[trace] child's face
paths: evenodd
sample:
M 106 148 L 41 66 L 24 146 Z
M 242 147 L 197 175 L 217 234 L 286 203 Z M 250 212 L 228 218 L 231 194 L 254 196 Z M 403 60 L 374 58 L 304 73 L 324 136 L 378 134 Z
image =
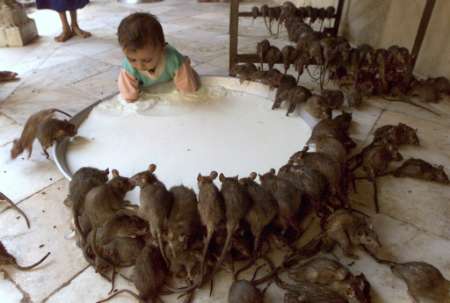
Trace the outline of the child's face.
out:
M 148 45 L 144 47 L 139 49 L 123 49 L 123 50 L 129 61 L 132 66 L 137 69 L 143 71 L 151 71 L 155 69 L 162 58 L 164 50 L 164 48 L 160 46 L 156 47 L 152 45 Z

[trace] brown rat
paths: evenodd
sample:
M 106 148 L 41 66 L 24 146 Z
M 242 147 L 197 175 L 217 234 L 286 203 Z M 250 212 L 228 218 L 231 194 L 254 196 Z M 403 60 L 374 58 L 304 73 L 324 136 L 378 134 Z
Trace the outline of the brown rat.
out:
M 312 283 L 306 282 L 298 283 L 295 285 L 290 285 L 277 279 L 278 281 L 277 285 L 281 288 L 288 290 L 285 294 L 284 299 L 284 303 L 348 303 L 348 301 L 338 293 L 324 286 L 319 285 Z
M 247 64 L 236 65 L 233 69 L 233 70 L 239 77 L 241 85 L 244 81 L 248 81 L 252 79 L 252 76 L 257 70 L 256 66 L 252 63 L 245 63 Z
M 341 164 L 331 157 L 324 153 L 316 152 L 307 152 L 308 148 L 307 146 L 304 150 L 297 152 L 290 157 L 288 164 L 297 165 L 304 165 L 312 169 L 316 170 L 326 177 L 330 188 L 331 194 L 338 197 L 342 202 L 345 198 L 345 191 L 343 179 L 343 175 L 342 168 Z
M 88 220 L 92 230 L 102 227 L 104 223 L 111 219 L 117 212 L 127 206 L 128 202 L 124 201 L 125 194 L 134 188 L 134 185 L 131 183 L 129 178 L 120 176 L 118 171 L 114 169 L 112 172 L 113 178 L 105 184 L 95 187 L 88 192 L 85 199 L 84 214 Z M 79 214 L 75 214 L 75 223 L 78 230 L 82 230 L 80 226 L 78 218 Z M 86 234 L 83 231 L 81 232 L 82 244 L 85 240 Z
M 215 274 L 222 264 L 226 254 L 230 248 L 231 240 L 233 235 L 239 227 L 241 220 L 243 220 L 251 206 L 251 199 L 249 195 L 242 186 L 238 183 L 238 177 L 226 177 L 222 174 L 220 174 L 219 178 L 222 184 L 221 189 L 221 193 L 224 200 L 227 236 L 223 249 L 213 271 L 213 275 Z
M 308 101 L 311 96 L 311 91 L 305 87 L 301 86 L 297 86 L 290 89 L 287 94 L 288 110 L 287 108 L 286 116 L 290 115 L 295 110 L 297 106 L 306 102 Z
M 327 118 L 329 119 L 324 119 L 318 122 L 313 128 L 311 136 L 309 141 L 313 141 L 317 137 L 325 136 L 334 138 L 340 141 L 348 151 L 356 146 L 356 143 L 350 138 L 348 134 L 348 130 L 349 124 L 347 116 L 349 114 L 343 115 L 345 114 L 338 116 L 333 119 Z M 345 118 L 340 118 L 344 116 Z
M 91 167 L 82 167 L 75 172 L 72 177 L 69 184 L 69 192 L 67 197 L 64 202 L 65 206 L 72 207 L 80 203 L 84 204 L 84 199 L 86 195 L 93 187 L 101 185 L 108 181 L 109 169 L 101 170 Z
M 274 109 L 279 108 L 282 102 L 288 98 L 289 93 L 290 89 L 296 87 L 297 83 L 296 79 L 293 76 L 289 75 L 283 75 L 283 76 L 280 81 L 280 84 L 277 90 L 274 103 L 273 104 L 272 109 Z
M 406 263 L 398 263 L 391 265 L 391 270 L 393 274 L 404 281 L 407 285 L 409 294 L 416 303 L 450 303 L 450 281 L 447 280 L 437 268 L 430 264 L 423 262 L 408 262 Z
M 391 161 L 399 161 L 403 159 L 402 155 L 398 151 L 395 145 L 388 143 L 379 146 L 375 145 L 363 151 L 362 156 L 362 162 L 363 168 L 367 175 L 369 180 L 373 183 L 375 209 L 377 213 L 379 212 L 378 195 L 378 190 L 376 181 L 376 177 L 379 176 L 384 175 L 387 171 L 388 166 Z
M 286 75 L 288 68 L 289 70 L 289 66 L 294 63 L 298 55 L 297 49 L 290 45 L 287 45 L 283 47 L 281 51 L 283 64 L 284 66 L 285 72 L 284 72 Z
M 339 209 L 328 217 L 324 225 L 323 235 L 329 244 L 338 244 L 346 256 L 352 258 L 358 258 L 353 251 L 353 247 L 362 245 L 371 251 L 372 249 L 376 249 L 380 247 L 380 243 L 376 234 L 364 218 L 348 210 L 343 209 Z
M 311 137 L 307 143 L 309 147 L 316 150 L 316 152 L 320 152 L 333 159 L 337 162 L 342 166 L 344 166 L 347 160 L 347 151 L 343 144 L 337 139 L 333 137 L 325 136 L 316 136 L 311 136 Z
M 263 70 L 263 63 L 265 59 L 268 49 L 269 51 L 270 46 L 270 42 L 266 39 L 256 44 L 258 45 L 256 47 L 257 51 L 257 55 L 259 59 L 259 61 L 261 65 L 261 70 Z M 263 9 L 261 9 L 261 14 L 263 11 Z
M 326 89 L 328 90 L 323 90 L 321 94 L 326 100 L 326 102 L 329 108 L 335 110 L 341 108 L 344 102 L 344 95 L 342 91 L 338 90 L 330 90 Z
M 283 234 L 290 227 L 294 228 L 297 232 L 299 228 L 297 218 L 300 207 L 302 204 L 302 192 L 294 186 L 290 181 L 280 178 L 275 174 L 275 170 L 272 169 L 268 172 L 259 176 L 262 186 L 273 195 L 278 205 L 278 216 L 277 223 L 281 225 Z
M 11 151 L 11 158 L 14 159 L 19 155 L 25 150 L 29 151 L 28 152 L 28 158 L 32 157 L 31 156 L 33 143 L 36 137 L 38 130 L 39 125 L 44 121 L 51 118 L 57 112 L 61 113 L 69 117 L 72 117 L 69 114 L 58 109 L 53 108 L 51 109 L 42 110 L 32 115 L 28 118 L 22 131 L 22 133 L 19 139 L 15 139 Z
M 338 281 L 342 281 L 348 278 L 351 274 L 347 268 L 337 261 L 324 257 L 317 257 L 306 262 L 298 266 L 294 267 L 289 270 L 289 276 L 292 280 L 297 281 L 303 282 L 304 281 L 325 285 L 331 284 L 333 282 Z
M 119 294 L 124 292 L 130 294 L 141 302 L 156 302 L 168 276 L 168 270 L 159 249 L 148 244 L 147 244 L 138 257 L 135 265 L 133 269 L 132 278 L 135 286 L 139 293 L 138 295 L 128 290 L 122 290 L 118 291 L 106 299 L 96 302 L 98 303 L 105 302 Z
M 238 280 L 234 281 L 229 290 L 228 297 L 228 303 L 263 303 L 263 296 L 261 292 L 250 282 L 245 280 Z
M 264 59 L 268 63 L 269 69 L 270 71 L 274 66 L 274 65 L 282 61 L 282 54 L 278 47 L 274 46 L 271 45 L 265 54 Z
M 10 207 L 14 209 L 21 214 L 24 218 L 26 222 L 28 228 L 30 228 L 30 224 L 29 220 L 27 216 L 22 209 L 21 209 L 5 195 L 1 192 L 0 193 L 0 201 L 3 201 L 7 203 Z
M 18 264 L 16 258 L 9 253 L 6 249 L 2 242 L 0 240 L 0 265 L 4 265 L 4 266 L 8 265 L 12 265 L 16 267 L 17 269 L 22 270 L 29 270 L 41 264 L 50 254 L 50 252 L 47 253 L 42 259 L 35 263 L 31 265 L 27 266 L 23 266 Z
M 417 134 L 417 130 L 403 123 L 399 123 L 398 125 L 385 125 L 376 129 L 374 133 L 374 142 L 383 141 L 391 143 L 397 146 L 406 145 L 414 145 L 419 146 L 420 142 Z
M 395 177 L 407 177 L 436 182 L 446 185 L 450 184 L 449 178 L 446 174 L 442 165 L 434 166 L 427 162 L 421 159 L 410 158 L 404 162 L 401 166 L 394 170 L 392 173 Z
M 50 118 L 39 124 L 37 131 L 36 136 L 42 147 L 44 153 L 49 160 L 49 155 L 47 149 L 52 146 L 55 141 L 57 142 L 61 141 L 64 137 L 71 137 L 76 135 L 76 126 L 66 120 L 62 120 Z
M 200 217 L 197 208 L 198 205 L 196 195 L 193 190 L 181 185 L 170 188 L 170 192 L 173 198 L 173 201 L 168 219 L 167 230 L 167 239 L 169 247 L 172 251 L 172 253 L 176 258 L 176 246 L 179 246 L 183 250 L 188 250 L 200 231 Z
M 249 177 L 240 179 L 239 182 L 245 189 L 248 193 L 252 201 L 252 205 L 246 215 L 245 219 L 249 223 L 253 236 L 254 236 L 253 255 L 255 255 L 259 249 L 260 238 L 265 227 L 271 223 L 278 214 L 278 206 L 274 197 L 265 189 L 254 181 L 258 174 L 252 172 Z
M 305 109 L 309 114 L 315 118 L 320 119 L 326 119 L 331 117 L 331 110 L 328 105 L 327 101 L 325 97 L 319 95 L 313 94 L 307 99 Z
M 173 201 L 173 197 L 162 182 L 158 180 L 154 174 L 153 174 L 156 169 L 156 165 L 151 164 L 146 172 L 144 171 L 133 176 L 131 179 L 133 183 L 140 187 L 140 203 L 139 212 L 141 216 L 149 222 L 151 235 L 156 239 L 161 250 L 161 254 L 169 266 L 168 261 L 165 255 L 163 243 L 163 232 L 166 227 Z
M 203 176 L 199 174 L 197 178 L 199 191 L 198 200 L 198 210 L 202 224 L 206 227 L 207 234 L 204 242 L 204 248 L 202 254 L 201 271 L 203 280 L 204 267 L 209 245 L 216 230 L 225 217 L 224 210 L 224 204 L 222 196 L 213 181 L 217 176 L 217 172 L 212 171 L 209 176 Z

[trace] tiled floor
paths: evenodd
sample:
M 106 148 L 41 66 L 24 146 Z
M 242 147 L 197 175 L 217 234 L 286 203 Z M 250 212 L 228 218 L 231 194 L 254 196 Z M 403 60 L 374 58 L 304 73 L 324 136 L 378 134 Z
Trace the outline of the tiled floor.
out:
M 31 219 L 31 230 L 27 229 L 24 220 L 13 211 L 0 205 L 0 240 L 18 259 L 21 264 L 33 263 L 50 250 L 51 256 L 43 265 L 33 271 L 21 272 L 8 265 L 0 270 L 0 302 L 92 302 L 105 297 L 110 285 L 88 267 L 70 234 L 70 212 L 63 204 L 68 184 L 53 164 L 40 155 L 38 146 L 30 161 L 19 158 L 13 162 L 8 157 L 12 141 L 20 132 L 27 117 L 41 108 L 56 107 L 74 113 L 96 100 L 117 93 L 116 79 L 122 55 L 117 43 L 115 33 L 118 24 L 123 17 L 136 10 L 153 12 L 162 20 L 168 41 L 190 57 L 196 70 L 202 74 L 226 75 L 228 63 L 228 4 L 198 4 L 193 0 L 165 0 L 157 3 L 126 6 L 113 1 L 95 1 L 80 12 L 80 25 L 93 33 L 93 37 L 86 40 L 75 38 L 65 44 L 57 44 L 52 40 L 59 30 L 58 16 L 52 11 L 38 11 L 30 14 L 36 21 L 41 37 L 32 44 L 23 48 L 0 49 L 0 69 L 18 71 L 22 80 L 0 85 L 0 190 L 21 206 Z M 423 260 L 438 266 L 446 277 L 450 279 L 450 187 L 411 180 L 386 177 L 380 181 L 381 214 L 373 216 L 374 225 L 383 243 L 383 253 L 401 261 Z M 353 135 L 360 142 L 369 142 L 372 129 L 382 125 L 404 122 L 417 128 L 423 146 L 402 148 L 403 156 L 413 156 L 444 165 L 448 174 L 450 167 L 450 101 L 446 100 L 434 107 L 442 113 L 439 118 L 406 105 L 372 101 L 353 113 L 354 120 Z M 377 265 L 370 258 L 362 257 L 352 268 L 355 272 L 363 271 L 372 283 L 375 301 L 396 303 L 411 302 L 406 294 L 404 284 L 392 276 L 388 269 Z M 242 20 L 240 43 L 240 51 L 253 51 L 256 43 L 266 34 L 262 21 Z M 371 186 L 360 181 L 358 193 L 352 197 L 356 205 L 371 209 Z M 201 302 L 226 302 L 224 289 L 211 298 L 202 295 Z M 285 44 L 285 32 L 272 42 L 278 45 Z M 135 302 L 130 297 L 120 296 L 114 302 Z M 129 282 L 121 278 L 117 287 L 130 287 Z M 270 293 L 266 302 L 280 302 Z

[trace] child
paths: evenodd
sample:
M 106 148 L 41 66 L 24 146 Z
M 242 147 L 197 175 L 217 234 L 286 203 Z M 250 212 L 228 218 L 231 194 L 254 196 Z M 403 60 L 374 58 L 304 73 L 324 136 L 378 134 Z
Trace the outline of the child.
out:
M 71 38 L 75 35 L 85 38 L 92 36 L 89 32 L 84 31 L 79 27 L 77 19 L 77 9 L 81 9 L 89 3 L 89 0 L 37 0 L 36 5 L 38 9 L 51 9 L 57 11 L 59 15 L 62 25 L 63 32 L 54 39 L 58 42 L 64 42 Z M 69 27 L 66 11 L 70 11 L 71 20 L 71 24 Z
M 173 80 L 177 89 L 183 92 L 196 92 L 200 86 L 198 74 L 191 68 L 189 58 L 183 56 L 174 48 L 165 42 L 164 34 L 161 25 L 154 15 L 146 13 L 134 13 L 123 19 L 120 24 L 118 30 L 118 35 L 119 43 L 126 57 L 123 62 L 121 71 L 119 75 L 118 83 L 121 96 L 128 102 L 133 102 L 137 100 L 139 96 L 140 89 L 158 83 Z

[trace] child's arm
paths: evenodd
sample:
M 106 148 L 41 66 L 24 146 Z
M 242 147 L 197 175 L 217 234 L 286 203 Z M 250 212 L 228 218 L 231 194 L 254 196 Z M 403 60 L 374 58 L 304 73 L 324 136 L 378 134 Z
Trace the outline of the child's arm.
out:
M 137 100 L 139 97 L 139 84 L 138 80 L 137 80 L 124 69 L 122 69 L 119 74 L 118 83 L 120 94 L 125 100 L 129 102 L 133 102 Z
M 182 64 L 176 72 L 174 77 L 174 81 L 176 88 L 180 91 L 184 92 L 188 92 L 188 93 L 197 91 L 200 87 L 200 80 L 199 76 L 195 70 L 191 67 L 189 58 L 185 57 Z

